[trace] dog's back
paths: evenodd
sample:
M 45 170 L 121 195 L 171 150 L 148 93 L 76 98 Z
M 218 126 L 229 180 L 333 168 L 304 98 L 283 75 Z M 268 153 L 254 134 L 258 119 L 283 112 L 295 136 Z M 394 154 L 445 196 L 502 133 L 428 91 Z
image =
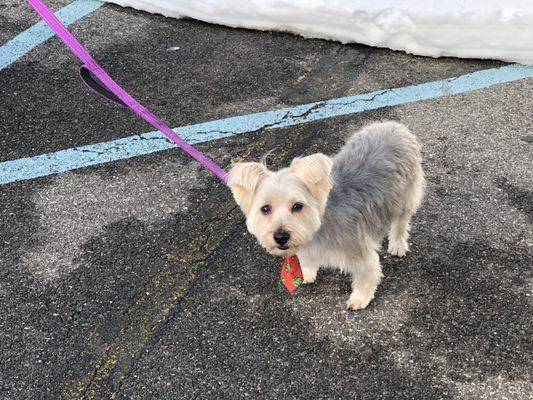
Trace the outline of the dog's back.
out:
M 333 185 L 328 201 L 324 218 L 325 222 L 352 221 L 355 230 L 359 224 L 364 224 L 367 234 L 371 232 L 376 239 L 383 236 L 394 218 L 403 214 L 414 214 L 421 201 L 425 183 L 421 163 L 420 147 L 415 136 L 402 124 L 390 121 L 372 124 L 353 134 L 339 153 L 335 156 L 331 174 Z

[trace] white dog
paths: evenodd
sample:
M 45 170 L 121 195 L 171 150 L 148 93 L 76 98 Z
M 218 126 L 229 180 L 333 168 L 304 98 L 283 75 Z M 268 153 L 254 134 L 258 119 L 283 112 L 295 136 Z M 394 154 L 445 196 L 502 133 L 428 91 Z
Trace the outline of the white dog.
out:
M 305 283 L 315 282 L 319 267 L 336 267 L 352 275 L 352 292 L 347 303 L 348 309 L 364 309 L 372 299 L 382 276 L 378 253 L 383 238 L 388 231 L 389 244 L 388 251 L 391 255 L 402 257 L 408 250 L 409 221 L 421 202 L 425 185 L 424 174 L 421 167 L 420 147 L 415 137 L 403 124 L 393 122 L 371 124 L 353 135 L 333 160 L 321 153 L 293 160 L 289 167 L 275 172 L 267 169 L 265 165 L 256 162 L 236 163 L 230 171 L 228 183 L 236 201 L 246 216 L 247 228 L 270 254 L 282 256 L 296 254 L 300 258 Z

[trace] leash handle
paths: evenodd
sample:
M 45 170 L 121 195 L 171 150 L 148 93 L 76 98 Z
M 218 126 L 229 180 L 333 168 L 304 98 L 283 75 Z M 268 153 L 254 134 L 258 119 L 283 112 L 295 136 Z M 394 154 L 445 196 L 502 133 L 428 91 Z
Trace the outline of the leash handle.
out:
M 86 86 L 95 93 L 108 100 L 116 103 L 124 107 L 128 108 L 128 106 L 117 96 L 94 78 L 91 73 L 89 69 L 83 65 L 84 66 L 80 66 L 78 72 L 81 79 Z
M 28 0 L 29 3 L 42 18 L 52 29 L 66 46 L 82 61 L 83 65 L 80 69 L 80 75 L 87 86 L 99 94 L 128 108 L 164 134 L 170 139 L 214 174 L 222 181 L 226 184 L 227 178 L 227 173 L 218 165 L 212 160 L 196 149 L 174 132 L 171 128 L 138 102 L 131 96 L 111 78 L 80 43 L 65 27 L 61 22 L 46 6 L 41 0 Z

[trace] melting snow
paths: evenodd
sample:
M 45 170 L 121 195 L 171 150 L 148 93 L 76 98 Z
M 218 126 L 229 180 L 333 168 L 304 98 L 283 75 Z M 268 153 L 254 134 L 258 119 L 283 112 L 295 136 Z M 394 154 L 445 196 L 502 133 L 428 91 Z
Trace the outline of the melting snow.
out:
M 186 17 L 229 26 L 263 30 L 286 31 L 296 33 L 308 38 L 319 38 L 335 40 L 345 43 L 353 42 L 404 51 L 415 54 L 435 57 L 448 56 L 496 59 L 533 65 L 533 0 L 382 0 L 378 1 L 362 0 L 107 0 L 117 4 L 177 18 Z

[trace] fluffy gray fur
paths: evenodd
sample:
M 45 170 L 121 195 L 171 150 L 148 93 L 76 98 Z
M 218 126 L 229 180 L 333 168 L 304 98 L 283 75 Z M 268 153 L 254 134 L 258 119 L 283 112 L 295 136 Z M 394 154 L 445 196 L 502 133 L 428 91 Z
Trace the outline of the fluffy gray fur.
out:
M 385 122 L 370 125 L 352 135 L 340 152 L 334 157 L 331 177 L 333 185 L 327 203 L 321 227 L 313 239 L 325 247 L 351 251 L 357 250 L 360 243 L 364 243 L 369 235 L 376 241 L 381 241 L 391 226 L 393 217 L 413 214 L 419 206 L 420 196 L 413 196 L 413 192 L 423 186 L 423 175 L 421 164 L 420 147 L 415 137 L 404 125 L 394 122 Z
M 422 201 L 425 182 L 421 164 L 420 147 L 414 135 L 402 124 L 395 122 L 384 122 L 370 125 L 352 135 L 340 152 L 334 157 L 331 173 L 332 186 L 320 227 L 310 242 L 298 252 L 303 267 L 305 282 L 314 282 L 318 268 L 322 266 L 336 267 L 353 275 L 353 291 L 347 304 L 349 309 L 364 309 L 372 299 L 382 275 L 377 252 L 385 235 L 389 232 L 389 254 L 401 257 L 408 251 L 409 220 Z

